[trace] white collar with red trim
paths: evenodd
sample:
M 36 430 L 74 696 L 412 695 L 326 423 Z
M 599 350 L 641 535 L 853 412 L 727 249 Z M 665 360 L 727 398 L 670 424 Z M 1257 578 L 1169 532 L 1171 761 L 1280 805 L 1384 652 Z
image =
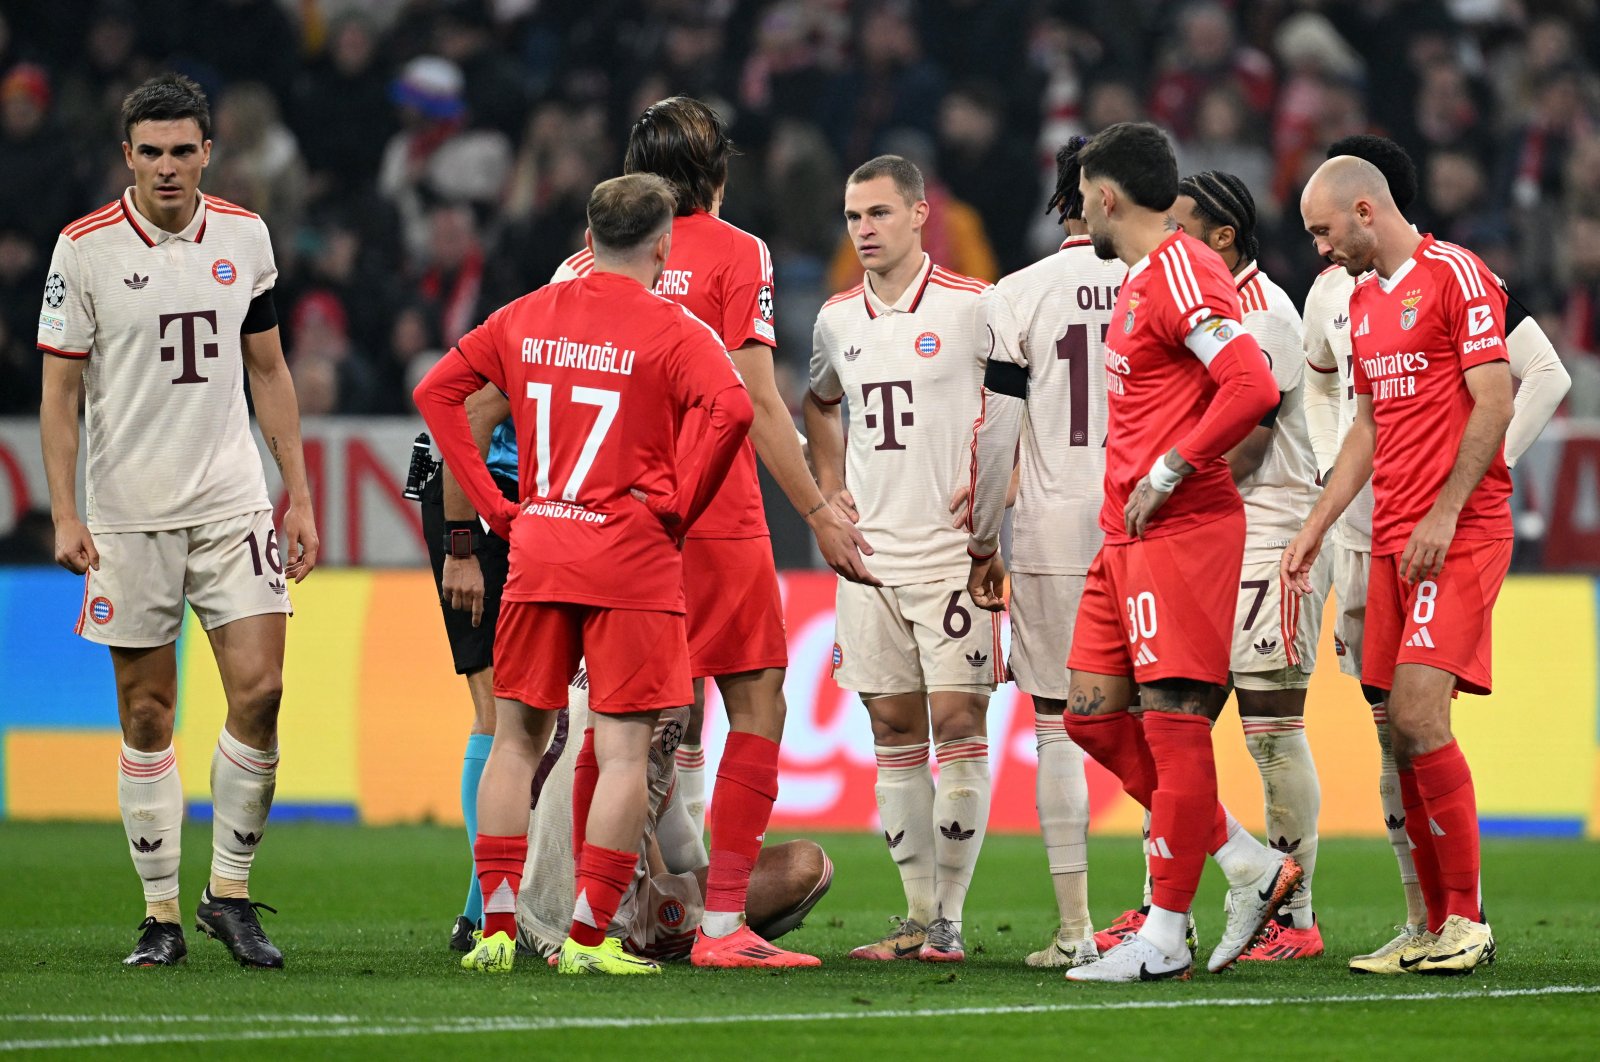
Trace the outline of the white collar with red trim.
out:
M 1257 263 L 1252 262 L 1240 273 L 1235 276 L 1236 286 L 1236 290 L 1241 290 L 1261 272 Z
M 208 208 L 205 197 L 197 192 L 198 206 L 189 224 L 182 230 L 176 233 L 167 231 L 145 217 L 136 207 L 132 187 L 127 187 L 121 199 L 124 217 L 147 245 L 152 247 L 171 239 L 177 239 L 198 244 L 202 241 L 207 221 Z
M 1064 250 L 1070 247 L 1084 246 L 1092 244 L 1092 238 L 1086 234 L 1069 236 L 1062 242 L 1059 249 Z
M 874 318 L 882 314 L 891 312 L 902 313 L 915 313 L 932 274 L 933 264 L 929 255 L 923 251 L 923 261 L 918 273 L 893 305 L 885 304 L 873 290 L 870 271 L 863 276 L 863 289 L 865 306 L 869 317 Z

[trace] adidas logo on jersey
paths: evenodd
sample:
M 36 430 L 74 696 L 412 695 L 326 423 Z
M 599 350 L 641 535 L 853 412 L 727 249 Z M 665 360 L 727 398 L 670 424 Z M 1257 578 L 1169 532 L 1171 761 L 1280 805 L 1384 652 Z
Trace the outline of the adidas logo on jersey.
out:
M 989 662 L 989 657 L 984 653 L 976 651 L 968 654 L 967 653 L 965 658 L 970 665 L 976 668 L 984 667 Z
M 1366 336 L 1370 330 L 1368 317 L 1364 316 L 1361 323 L 1353 334 L 1354 339 Z
M 165 839 L 159 838 L 151 842 L 142 836 L 131 845 L 135 850 L 141 853 L 148 854 L 154 852 L 162 847 Z
M 1277 640 L 1265 639 L 1253 645 L 1253 649 L 1260 655 L 1269 655 L 1277 649 L 1278 645 Z
M 845 360 L 849 362 L 853 362 L 858 359 L 862 351 L 857 347 L 851 345 L 844 353 Z
M 1405 643 L 1407 647 L 1425 648 L 1432 649 L 1436 647 L 1426 626 L 1418 628 L 1409 640 Z
M 140 277 L 135 270 L 131 278 L 124 278 L 125 285 L 132 290 L 141 290 L 148 284 L 150 277 L 148 276 Z
M 1141 643 L 1135 657 L 1134 662 L 1136 666 L 1146 666 L 1154 663 L 1158 661 L 1158 657 L 1154 654 L 1146 643 Z
M 1346 314 L 1341 313 L 1334 319 L 1333 323 L 1334 329 L 1344 329 L 1348 324 L 1349 320 Z

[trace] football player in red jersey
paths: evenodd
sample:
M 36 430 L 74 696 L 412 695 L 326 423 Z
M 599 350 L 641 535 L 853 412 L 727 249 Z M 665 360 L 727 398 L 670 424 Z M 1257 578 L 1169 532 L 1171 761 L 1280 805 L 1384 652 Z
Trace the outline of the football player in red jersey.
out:
M 816 958 L 771 948 L 743 924 L 745 894 L 777 794 L 779 746 L 786 712 L 782 689 L 788 659 L 782 605 L 755 465 L 756 454 L 809 526 L 824 558 L 844 578 L 875 584 L 861 557 L 872 552 L 859 532 L 824 500 L 807 466 L 792 418 L 775 385 L 772 350 L 776 343 L 772 260 L 764 242 L 719 218 L 732 144 L 717 113 L 699 100 L 679 96 L 658 101 L 641 113 L 630 134 L 624 161 L 625 172 L 657 174 L 672 183 L 679 197 L 671 255 L 656 292 L 686 307 L 718 333 L 744 380 L 756 412 L 749 438 L 705 514 L 685 539 L 683 558 L 689 639 L 696 711 L 677 758 L 686 799 L 698 819 L 704 806 L 700 724 L 704 678 L 715 677 L 731 727 L 713 793 L 706 915 L 692 955 L 696 966 L 816 966 Z M 592 758 L 585 747 L 577 763 L 578 808 L 593 785 Z M 581 276 L 591 267 L 589 255 L 581 251 L 566 261 L 555 277 Z M 692 441 L 698 429 L 691 420 L 684 437 Z
M 1175 159 L 1163 133 L 1152 124 L 1120 123 L 1098 135 L 1079 152 L 1085 219 L 1096 254 L 1129 264 L 1106 341 L 1108 425 L 1104 503 L 1099 523 L 1107 536 L 1087 575 L 1069 657 L 1068 734 L 1087 752 L 1118 775 L 1126 790 L 1151 811 L 1152 907 L 1141 929 L 1094 963 L 1069 970 L 1069 980 L 1111 982 L 1189 977 L 1193 959 L 1185 941 L 1190 907 L 1207 852 L 1215 854 L 1231 885 L 1228 925 L 1208 965 L 1215 972 L 1236 960 L 1299 881 L 1299 866 L 1240 831 L 1218 803 L 1209 725 L 1217 688 L 1228 680 L 1234 606 L 1246 535 L 1243 505 L 1224 456 L 1277 404 L 1277 389 L 1259 345 L 1243 327 L 1235 282 L 1217 254 L 1166 221 L 1179 189 Z M 1143 712 L 1128 711 L 1137 682 Z
M 416 403 L 475 508 L 512 547 L 495 647 L 496 738 L 479 787 L 479 831 L 474 854 L 485 903 L 484 938 L 462 965 L 490 972 L 508 972 L 514 959 L 515 902 L 527 853 L 528 800 L 534 774 L 581 658 L 587 656 L 595 773 L 603 782 L 573 815 L 574 849 L 579 855 L 573 921 L 559 964 L 563 973 L 656 973 L 656 964 L 626 955 L 604 932 L 634 875 L 646 812 L 646 762 L 659 710 L 685 704 L 691 696 L 680 542 L 706 508 L 744 439 L 752 414 L 748 396 L 715 333 L 687 310 L 651 292 L 668 259 L 675 195 L 667 182 L 647 174 L 604 181 L 590 196 L 588 240 L 596 261 L 592 275 L 526 295 L 491 314 L 433 368 L 415 390 Z M 522 504 L 504 499 L 473 439 L 463 404 L 488 381 L 509 397 L 518 434 Z M 692 412 L 700 429 L 694 446 L 679 446 L 680 432 Z
M 1362 682 L 1387 692 L 1388 716 L 1416 869 L 1428 912 L 1428 930 L 1402 950 L 1399 971 L 1462 975 L 1495 958 L 1495 939 L 1481 915 L 1477 813 L 1471 772 L 1450 728 L 1451 700 L 1457 691 L 1484 694 L 1491 688 L 1491 610 L 1509 566 L 1513 535 L 1504 440 L 1513 412 L 1513 391 L 1505 337 L 1506 295 L 1490 271 L 1472 252 L 1418 233 L 1398 210 L 1381 171 L 1364 159 L 1340 155 L 1321 166 L 1301 197 L 1303 220 L 1322 254 L 1354 276 L 1375 271 L 1356 284 L 1349 307 L 1357 412 L 1320 499 L 1282 557 L 1282 577 L 1304 593 L 1325 533 L 1370 477 L 1374 494 L 1372 567 L 1368 587 Z

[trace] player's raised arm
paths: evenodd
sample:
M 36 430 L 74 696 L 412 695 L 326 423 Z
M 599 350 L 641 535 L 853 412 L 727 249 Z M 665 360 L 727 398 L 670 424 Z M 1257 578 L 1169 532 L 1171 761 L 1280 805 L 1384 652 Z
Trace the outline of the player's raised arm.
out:
M 280 333 L 271 312 L 270 292 L 263 292 L 253 303 L 240 337 L 242 356 L 249 375 L 258 425 L 282 477 L 290 501 L 284 516 L 285 573 L 299 583 L 315 568 L 319 545 L 303 453 L 298 407 L 293 381 L 283 355 Z M 270 318 L 270 327 L 258 328 Z
M 1506 344 L 1512 374 L 1519 382 L 1515 394 L 1513 415 L 1505 438 L 1505 457 L 1508 467 L 1513 467 L 1544 429 L 1571 387 L 1571 378 L 1561 361 L 1553 345 L 1535 319 L 1513 301 L 1508 304 Z

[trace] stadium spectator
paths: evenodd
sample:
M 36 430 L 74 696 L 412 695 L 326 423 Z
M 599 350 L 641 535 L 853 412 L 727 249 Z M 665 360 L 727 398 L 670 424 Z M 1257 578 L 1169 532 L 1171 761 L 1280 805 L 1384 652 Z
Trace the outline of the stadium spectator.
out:
M 1193 136 L 1197 104 L 1208 89 L 1222 85 L 1234 86 L 1253 116 L 1266 116 L 1274 101 L 1275 77 L 1270 60 L 1261 52 L 1238 42 L 1233 21 L 1227 10 L 1218 3 L 1196 3 L 1183 11 L 1179 20 L 1179 31 L 1162 58 L 1160 71 L 1148 96 L 1151 116 L 1182 139 Z
M 889 2 L 874 5 L 860 21 L 854 40 L 854 63 L 837 74 L 822 100 L 819 115 L 821 127 L 831 133 L 837 153 L 846 165 L 852 165 L 884 149 L 881 138 L 892 129 L 909 128 L 934 136 L 937 106 L 943 95 L 945 75 L 923 56 L 920 38 L 906 4 Z
M 17 229 L 0 230 L 0 378 L 6 382 L 0 389 L 0 413 L 37 413 L 41 374 L 40 356 L 33 342 L 38 311 L 39 275 L 45 262 L 30 235 Z
M 45 68 L 31 63 L 21 63 L 11 68 L 0 82 L 0 189 L 0 227 L 23 231 L 39 250 L 47 253 L 64 221 L 70 220 L 81 201 L 81 192 L 74 178 L 76 156 L 60 130 L 50 121 L 51 83 Z
M 1266 189 L 1270 187 L 1274 161 L 1265 148 L 1251 136 L 1247 128 L 1250 116 L 1238 91 L 1230 86 L 1221 86 L 1208 91 L 1200 101 L 1196 111 L 1194 136 L 1178 144 L 1179 172 L 1192 173 L 1220 170 L 1233 173 L 1249 188 Z M 1264 214 L 1271 205 L 1264 200 L 1261 204 Z
M 235 82 L 219 96 L 210 183 L 215 193 L 260 214 L 273 230 L 291 232 L 298 230 L 305 204 L 307 174 L 296 137 L 282 122 L 276 98 L 264 85 L 252 82 Z
M 939 170 L 952 194 L 976 208 L 998 258 L 1001 273 L 1014 271 L 1029 262 L 1025 238 L 1031 212 L 1018 208 L 1037 192 L 1037 170 L 1028 142 L 1007 126 L 1004 97 L 995 85 L 985 82 L 968 82 L 947 93 L 939 112 Z
M 380 39 L 371 23 L 359 15 L 344 16 L 330 26 L 324 52 L 307 67 L 297 84 L 291 111 L 295 131 L 311 170 L 311 196 L 341 198 L 369 193 L 376 177 L 385 145 L 395 128 L 395 115 L 388 98 L 388 78 L 379 56 Z M 364 135 L 350 135 L 351 130 L 362 130 Z

